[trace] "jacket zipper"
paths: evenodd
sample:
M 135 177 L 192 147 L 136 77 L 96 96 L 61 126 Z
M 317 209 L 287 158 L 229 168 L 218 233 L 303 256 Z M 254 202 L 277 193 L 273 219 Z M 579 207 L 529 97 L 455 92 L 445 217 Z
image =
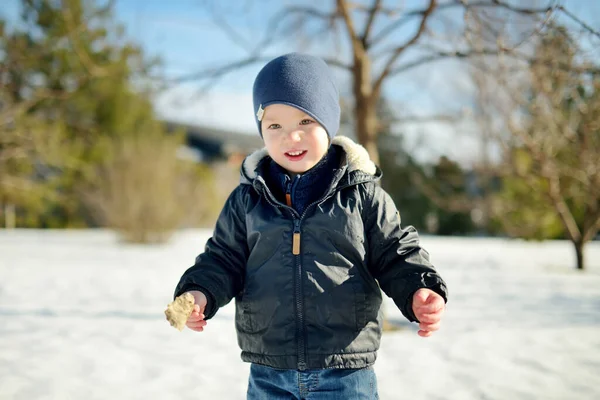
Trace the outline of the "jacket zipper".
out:
M 292 207 L 292 203 L 291 186 L 292 186 L 290 181 L 288 180 L 286 184 L 286 191 L 285 195 L 286 201 L 287 206 Z
M 299 321 L 298 328 L 298 368 L 301 372 L 307 368 L 306 359 L 306 350 L 304 312 L 302 278 L 302 265 L 300 261 L 300 240 L 301 236 L 300 225 L 308 210 L 313 206 L 328 199 L 330 194 L 308 205 L 299 219 L 294 218 L 294 228 L 293 235 L 292 252 L 295 258 L 296 272 L 297 270 L 296 281 L 296 305 L 297 317 Z
M 304 214 L 297 219 L 293 218 L 294 225 L 292 243 L 292 251 L 295 261 L 296 278 L 295 281 L 296 313 L 298 321 L 297 328 L 297 335 L 298 339 L 297 344 L 298 361 L 297 368 L 302 371 L 307 368 L 306 359 L 306 343 L 305 338 L 304 315 L 303 293 L 302 280 L 302 267 L 300 257 L 300 240 L 301 236 L 300 225 Z M 286 183 L 286 191 L 285 196 L 287 206 L 292 207 L 292 195 L 293 187 L 292 182 L 288 179 Z
M 300 223 L 303 216 L 301 216 L 290 206 L 288 206 L 291 212 L 294 224 L 292 253 L 294 253 L 294 240 L 298 240 L 298 253 L 294 254 L 295 262 L 296 274 L 294 275 L 295 283 L 296 309 L 296 314 L 298 322 L 297 327 L 297 345 L 298 361 L 297 365 L 299 370 L 307 370 L 304 333 L 304 320 L 302 294 L 302 276 L 300 258 L 298 257 L 299 253 L 300 229 Z M 284 205 L 272 200 L 271 195 L 266 186 L 264 189 L 265 197 L 270 204 L 277 208 L 286 209 Z M 288 184 L 287 189 L 288 192 L 290 187 Z
M 301 219 L 294 219 L 293 247 L 292 252 L 294 254 L 296 270 L 296 283 L 295 287 L 296 295 L 296 313 L 298 320 L 297 328 L 298 346 L 298 369 L 302 371 L 306 369 L 306 358 L 305 339 L 304 316 L 303 294 L 302 285 L 302 268 L 299 255 L 300 253 L 300 225 Z
M 298 346 L 298 370 L 303 371 L 307 369 L 306 358 L 306 344 L 305 337 L 304 314 L 303 294 L 302 285 L 302 266 L 300 260 L 300 244 L 301 234 L 300 225 L 308 210 L 313 206 L 328 199 L 333 191 L 322 198 L 308 205 L 300 217 L 296 218 L 298 214 L 293 208 L 291 208 L 294 225 L 292 247 L 292 253 L 295 259 L 296 275 L 295 291 L 296 299 L 296 315 L 299 322 L 297 326 Z M 284 208 L 284 206 L 272 201 L 267 194 L 267 201 L 277 208 Z M 290 190 L 290 186 L 288 183 L 286 190 L 286 201 L 287 199 L 287 194 Z

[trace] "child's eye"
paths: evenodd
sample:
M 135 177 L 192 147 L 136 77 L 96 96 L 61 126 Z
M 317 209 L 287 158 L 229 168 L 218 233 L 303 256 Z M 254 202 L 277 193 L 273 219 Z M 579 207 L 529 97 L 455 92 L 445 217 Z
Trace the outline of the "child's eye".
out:
M 270 125 L 269 125 L 268 129 L 278 129 L 282 127 L 278 124 L 272 124 Z
M 307 125 L 313 123 L 314 121 L 310 119 L 305 119 L 300 122 L 301 125 Z

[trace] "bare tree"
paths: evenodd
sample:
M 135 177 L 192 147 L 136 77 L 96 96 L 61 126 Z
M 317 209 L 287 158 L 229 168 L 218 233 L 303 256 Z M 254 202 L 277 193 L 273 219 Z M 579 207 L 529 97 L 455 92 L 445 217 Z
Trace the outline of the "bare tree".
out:
M 374 161 L 378 163 L 377 136 L 379 125 L 376 108 L 387 81 L 400 74 L 418 68 L 424 68 L 434 62 L 446 59 L 466 59 L 475 55 L 494 55 L 506 53 L 514 57 L 527 57 L 517 51 L 517 44 L 524 39 L 516 36 L 514 44 L 489 41 L 489 46 L 471 49 L 461 37 L 465 28 L 455 25 L 456 15 L 476 14 L 491 9 L 501 10 L 506 18 L 516 15 L 528 18 L 533 25 L 542 23 L 553 13 L 568 12 L 563 7 L 550 0 L 540 7 L 522 7 L 500 0 L 483 0 L 479 1 L 453 0 L 442 3 L 435 0 L 426 0 L 422 8 L 408 9 L 402 6 L 390 6 L 379 0 L 368 2 L 352 2 L 345 0 L 337 0 L 316 5 L 303 3 L 284 6 L 279 12 L 275 12 L 266 26 L 265 38 L 255 46 L 245 41 L 242 34 L 236 32 L 223 13 L 217 13 L 218 23 L 237 44 L 249 50 L 249 56 L 233 62 L 179 77 L 174 81 L 206 80 L 211 81 L 246 66 L 274 58 L 263 53 L 278 35 L 286 38 L 303 36 L 298 32 L 316 31 L 320 37 L 328 34 L 336 40 L 344 40 L 350 44 L 351 55 L 337 55 L 339 47 L 329 52 L 334 57 L 323 57 L 330 65 L 350 72 L 352 79 L 353 112 L 355 119 L 355 133 L 358 140 L 368 151 Z M 442 32 L 431 26 L 435 21 L 437 25 L 452 24 L 450 31 Z M 212 8 L 216 7 L 214 2 L 206 1 Z M 411 29 L 409 34 L 399 34 L 407 29 Z M 493 36 L 495 32 L 489 31 L 486 35 Z M 530 29 L 528 34 L 532 35 L 535 29 Z
M 495 95 L 483 95 L 478 102 L 485 107 L 492 108 L 500 123 L 492 136 L 494 142 L 502 152 L 503 157 L 494 172 L 504 178 L 505 189 L 495 196 L 493 211 L 508 231 L 519 236 L 543 238 L 550 224 L 558 225 L 575 247 L 577 269 L 585 269 L 584 247 L 600 230 L 600 119 L 600 76 L 592 72 L 598 68 L 585 58 L 577 44 L 564 28 L 550 24 L 535 46 L 534 55 L 535 62 L 518 66 L 513 63 L 498 63 L 484 74 L 487 78 L 479 81 L 479 93 L 489 93 L 492 86 Z

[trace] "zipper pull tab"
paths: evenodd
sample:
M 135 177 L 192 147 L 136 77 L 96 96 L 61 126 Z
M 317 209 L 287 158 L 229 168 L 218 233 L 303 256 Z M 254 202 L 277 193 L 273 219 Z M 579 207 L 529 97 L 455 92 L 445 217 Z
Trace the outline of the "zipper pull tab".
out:
M 293 255 L 299 255 L 300 253 L 300 221 L 295 219 L 294 223 L 293 244 L 292 251 Z

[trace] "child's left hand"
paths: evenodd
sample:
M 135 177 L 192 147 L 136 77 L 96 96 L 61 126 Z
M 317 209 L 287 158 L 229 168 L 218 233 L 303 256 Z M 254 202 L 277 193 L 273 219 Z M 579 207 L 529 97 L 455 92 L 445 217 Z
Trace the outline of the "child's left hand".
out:
M 413 302 L 412 307 L 414 315 L 418 320 L 420 329 L 418 332 L 419 336 L 426 337 L 430 336 L 439 329 L 441 318 L 445 310 L 445 303 L 443 298 L 435 292 L 429 289 L 419 289 L 413 296 Z

